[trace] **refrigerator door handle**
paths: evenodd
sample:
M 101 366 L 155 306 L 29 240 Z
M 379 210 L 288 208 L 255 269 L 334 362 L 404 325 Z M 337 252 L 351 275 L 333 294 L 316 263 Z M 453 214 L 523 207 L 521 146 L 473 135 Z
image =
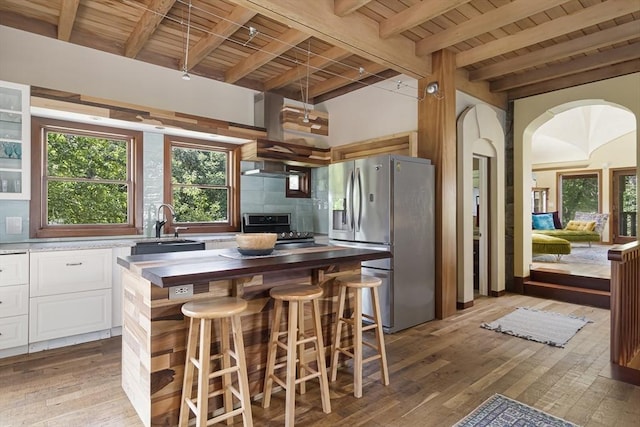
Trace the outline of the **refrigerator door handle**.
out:
M 364 202 L 363 198 L 362 183 L 362 171 L 358 168 L 356 172 L 357 176 L 358 192 L 358 201 L 359 199 L 358 208 L 358 214 L 356 231 L 360 231 L 362 223 L 362 219 L 363 205 Z
M 351 170 L 347 184 L 346 190 L 345 191 L 346 195 L 345 200 L 345 210 L 346 208 L 345 222 L 350 230 L 354 228 L 353 219 L 353 200 L 354 178 L 354 172 L 355 171 Z

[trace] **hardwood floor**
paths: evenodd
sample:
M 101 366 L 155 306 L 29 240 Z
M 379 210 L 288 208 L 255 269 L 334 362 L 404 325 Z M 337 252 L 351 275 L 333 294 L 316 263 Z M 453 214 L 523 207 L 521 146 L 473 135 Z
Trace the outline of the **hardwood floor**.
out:
M 330 384 L 332 414 L 323 414 L 316 381 L 308 382 L 306 395 L 296 397 L 296 426 L 451 426 L 493 394 L 499 393 L 585 427 L 637 426 L 640 419 L 640 387 L 609 379 L 609 310 L 600 309 L 518 295 L 509 294 L 499 298 L 478 298 L 475 305 L 443 321 L 434 321 L 391 335 L 385 335 L 389 364 L 391 385 L 381 385 L 375 363 L 366 364 L 362 399 L 353 398 L 350 364 L 338 371 L 338 382 Z M 120 338 L 106 340 L 0 360 L 0 426 L 116 426 L 137 427 L 142 425 L 120 387 Z M 562 349 L 509 336 L 480 328 L 481 322 L 490 322 L 508 313 L 520 305 L 587 317 L 594 321 L 585 327 Z M 283 392 L 273 394 L 271 408 L 262 410 L 259 401 L 252 404 L 254 424 L 258 426 L 280 426 L 284 423 Z

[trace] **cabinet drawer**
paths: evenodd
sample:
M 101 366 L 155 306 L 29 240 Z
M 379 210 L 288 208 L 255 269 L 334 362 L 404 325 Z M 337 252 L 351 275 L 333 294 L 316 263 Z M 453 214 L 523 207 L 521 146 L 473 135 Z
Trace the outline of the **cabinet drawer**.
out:
M 0 287 L 0 318 L 22 315 L 28 314 L 29 294 L 29 287 L 26 285 L 6 286 Z
M 30 298 L 29 342 L 34 342 L 109 329 L 111 325 L 111 289 L 80 292 L 68 294 Z
M 29 264 L 29 256 L 26 254 L 10 254 L 0 255 L 0 287 L 24 284 L 28 284 Z
M 30 260 L 30 286 L 31 297 L 52 295 L 91 290 L 111 288 L 112 269 L 111 264 L 111 249 L 94 249 L 90 250 L 41 252 L 32 253 Z
M 19 316 L 16 316 L 4 318 L 0 318 L 0 349 L 5 349 L 14 347 L 23 346 L 28 344 L 28 315 L 23 315 Z

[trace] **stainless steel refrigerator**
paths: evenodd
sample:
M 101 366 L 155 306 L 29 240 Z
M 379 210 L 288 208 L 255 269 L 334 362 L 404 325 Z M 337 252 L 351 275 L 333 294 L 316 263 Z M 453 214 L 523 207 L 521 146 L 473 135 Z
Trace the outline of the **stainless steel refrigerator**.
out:
M 435 315 L 434 250 L 434 167 L 429 160 L 395 155 L 384 155 L 332 164 L 329 167 L 329 200 L 330 212 L 329 236 L 331 244 L 385 250 L 389 250 L 393 255 L 391 259 L 362 262 L 362 273 L 382 278 L 383 285 L 379 288 L 384 332 L 395 332 L 434 319 Z M 363 300 L 363 311 L 372 316 L 370 301 L 366 296 Z

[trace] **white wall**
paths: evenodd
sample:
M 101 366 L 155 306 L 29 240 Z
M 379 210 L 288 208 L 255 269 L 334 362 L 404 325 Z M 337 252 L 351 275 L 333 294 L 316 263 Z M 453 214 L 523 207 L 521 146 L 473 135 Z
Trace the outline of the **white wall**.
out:
M 329 113 L 329 136 L 327 140 L 330 147 L 398 133 L 417 130 L 417 81 L 408 77 L 400 76 L 393 79 L 360 89 L 316 105 L 315 108 Z M 400 90 L 396 89 L 398 80 L 404 81 Z
M 192 75 L 190 81 L 181 80 L 181 72 L 57 40 L 0 25 L 0 80 L 60 90 L 161 109 L 186 113 L 249 125 L 254 124 L 253 109 L 255 91 Z

